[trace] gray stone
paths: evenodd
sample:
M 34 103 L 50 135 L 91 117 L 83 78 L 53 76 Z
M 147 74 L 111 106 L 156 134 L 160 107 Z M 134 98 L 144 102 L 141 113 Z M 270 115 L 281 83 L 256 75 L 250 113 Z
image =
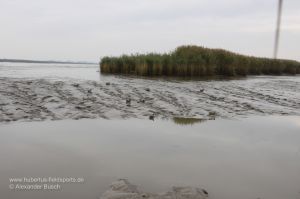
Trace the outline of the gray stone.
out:
M 169 191 L 165 193 L 160 194 L 146 193 L 142 192 L 137 189 L 137 186 L 131 184 L 128 180 L 124 179 L 121 179 L 111 184 L 110 189 L 103 193 L 100 199 L 154 199 L 208 199 L 208 194 L 205 190 L 200 188 L 186 187 L 174 187 Z

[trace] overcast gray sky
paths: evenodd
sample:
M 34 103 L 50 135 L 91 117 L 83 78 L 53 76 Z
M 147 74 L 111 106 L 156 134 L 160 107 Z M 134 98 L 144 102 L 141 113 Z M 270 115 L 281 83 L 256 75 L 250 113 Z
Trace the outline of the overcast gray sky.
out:
M 22 58 L 27 59 L 50 60 L 98 61 L 100 57 L 108 55 L 118 55 L 126 53 L 167 52 L 180 45 L 191 44 L 214 48 L 222 48 L 249 55 L 272 57 L 273 53 L 275 24 L 278 0 L 0 0 L 0 58 Z M 281 37 L 279 51 L 279 57 L 284 58 L 300 60 L 300 0 L 284 0 Z

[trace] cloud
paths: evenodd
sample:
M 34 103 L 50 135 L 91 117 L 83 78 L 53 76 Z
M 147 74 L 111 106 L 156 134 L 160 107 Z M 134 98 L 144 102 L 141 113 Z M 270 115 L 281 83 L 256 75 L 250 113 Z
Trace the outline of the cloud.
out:
M 96 61 L 102 56 L 109 55 L 117 55 L 125 53 L 144 52 L 154 51 L 159 52 L 168 52 L 178 45 L 187 44 L 194 44 L 228 49 L 242 53 L 260 56 L 272 56 L 276 15 L 277 1 L 264 0 L 153 0 L 27 0 L 0 0 L 0 22 L 1 26 L 0 49 L 0 55 L 4 57 L 39 59 L 81 60 Z M 296 0 L 284 1 L 282 29 L 282 37 L 280 43 L 279 57 L 283 57 L 300 60 L 300 56 L 295 51 L 299 51 L 299 47 L 292 45 L 300 40 L 299 13 L 300 1 Z

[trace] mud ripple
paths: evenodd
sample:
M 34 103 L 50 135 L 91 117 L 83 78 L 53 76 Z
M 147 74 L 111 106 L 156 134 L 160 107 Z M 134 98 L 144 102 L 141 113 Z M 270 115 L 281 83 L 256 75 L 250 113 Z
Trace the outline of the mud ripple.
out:
M 230 118 L 251 115 L 268 115 L 272 114 L 287 115 L 300 115 L 300 77 L 296 76 L 292 78 L 251 78 L 244 80 L 220 81 L 160 81 L 148 79 L 118 78 L 113 78 L 114 82 L 112 83 L 83 80 L 81 81 L 59 81 L 40 79 L 0 78 L 0 122 L 45 120 L 75 119 L 88 118 L 104 118 L 108 119 L 121 118 L 164 118 L 183 117 L 203 119 L 213 119 L 217 117 Z

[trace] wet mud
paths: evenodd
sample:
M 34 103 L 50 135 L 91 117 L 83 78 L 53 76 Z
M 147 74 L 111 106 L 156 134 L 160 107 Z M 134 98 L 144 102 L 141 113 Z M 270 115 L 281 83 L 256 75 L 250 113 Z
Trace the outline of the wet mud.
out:
M 118 118 L 141 118 L 154 120 L 158 118 L 194 118 L 204 120 L 211 120 L 217 118 L 229 118 L 246 117 L 250 115 L 300 115 L 300 76 L 288 77 L 252 77 L 240 80 L 220 81 L 190 81 L 168 80 L 146 79 L 138 79 L 126 77 L 116 77 L 106 78 L 102 81 L 82 80 L 56 80 L 15 78 L 0 77 L 0 122 L 25 121 L 54 120 L 68 119 L 97 118 L 113 119 Z

